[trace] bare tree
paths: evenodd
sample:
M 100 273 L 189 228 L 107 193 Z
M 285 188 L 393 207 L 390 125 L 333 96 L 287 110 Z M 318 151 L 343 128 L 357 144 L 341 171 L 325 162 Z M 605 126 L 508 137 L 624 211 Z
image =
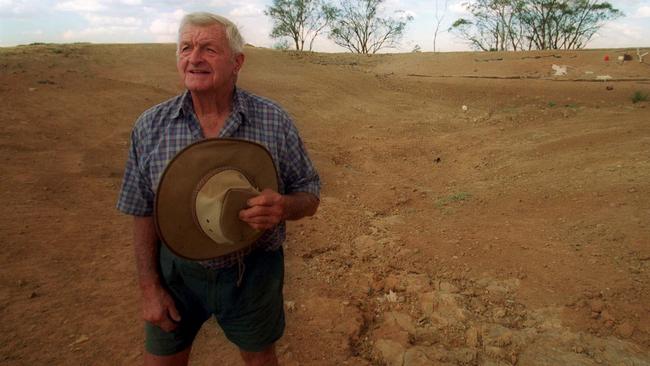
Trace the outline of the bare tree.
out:
M 273 0 L 273 4 L 265 9 L 265 14 L 273 19 L 274 25 L 271 33 L 271 37 L 276 38 L 288 37 L 292 39 L 296 50 L 303 51 L 305 43 L 308 39 L 308 50 L 311 51 L 313 46 L 313 42 L 323 29 L 335 19 L 336 15 L 336 8 L 320 0 Z
M 397 46 L 403 35 L 407 23 L 411 21 L 413 17 L 402 12 L 402 18 L 379 17 L 378 12 L 380 6 L 385 0 L 343 0 L 338 11 L 338 18 L 331 24 L 330 38 L 337 44 L 353 52 L 365 54 L 373 54 L 383 48 L 392 48 Z
M 445 17 L 448 6 L 448 0 L 444 0 L 444 9 L 440 9 L 440 0 L 434 0 L 434 22 L 433 45 L 433 52 L 436 52 L 437 37 L 439 33 L 440 27 Z

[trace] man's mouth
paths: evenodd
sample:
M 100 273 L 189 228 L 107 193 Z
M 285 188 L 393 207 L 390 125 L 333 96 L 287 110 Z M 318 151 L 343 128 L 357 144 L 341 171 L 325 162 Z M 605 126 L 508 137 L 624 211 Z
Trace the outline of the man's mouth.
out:
M 209 74 L 210 72 L 206 70 L 190 70 L 189 73 L 194 74 Z

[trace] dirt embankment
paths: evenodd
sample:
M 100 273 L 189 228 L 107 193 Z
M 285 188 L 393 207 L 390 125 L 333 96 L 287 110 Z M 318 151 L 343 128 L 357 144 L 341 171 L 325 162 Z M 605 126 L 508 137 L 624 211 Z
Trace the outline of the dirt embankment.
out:
M 288 331 L 277 347 L 284 365 L 650 365 L 650 154 L 650 108 L 647 101 L 632 101 L 650 92 L 650 65 L 636 61 L 612 62 L 626 50 L 598 50 L 570 52 L 412 54 L 360 57 L 355 55 L 297 54 L 250 48 L 240 82 L 242 87 L 281 102 L 295 119 L 323 179 L 321 207 L 317 216 L 288 225 L 286 291 Z M 0 271 L 0 361 L 8 365 L 61 364 L 140 364 L 142 355 L 142 329 L 130 240 L 130 220 L 113 209 L 121 177 L 131 126 L 141 111 L 179 92 L 172 45 L 43 45 L 0 49 L 0 148 L 2 158 L 0 224 L 2 267 Z M 237 351 L 208 323 L 197 338 L 191 364 L 239 364 Z

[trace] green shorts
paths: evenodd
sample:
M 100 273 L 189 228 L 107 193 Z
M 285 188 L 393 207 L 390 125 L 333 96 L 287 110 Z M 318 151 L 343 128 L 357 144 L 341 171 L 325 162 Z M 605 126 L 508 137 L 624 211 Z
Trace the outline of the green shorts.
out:
M 162 356 L 175 354 L 190 346 L 202 325 L 213 314 L 227 338 L 242 350 L 249 352 L 259 352 L 276 342 L 283 334 L 285 326 L 285 318 L 282 292 L 284 276 L 284 258 L 282 249 L 274 251 L 255 250 L 244 258 L 245 267 L 241 283 L 238 288 L 239 269 L 237 265 L 227 268 L 215 270 L 206 269 L 198 263 L 178 257 L 169 251 L 164 244 L 160 246 L 160 267 L 164 284 L 174 299 L 182 320 L 173 332 L 165 332 L 160 328 L 147 322 L 145 326 L 146 340 L 146 350 L 150 353 Z

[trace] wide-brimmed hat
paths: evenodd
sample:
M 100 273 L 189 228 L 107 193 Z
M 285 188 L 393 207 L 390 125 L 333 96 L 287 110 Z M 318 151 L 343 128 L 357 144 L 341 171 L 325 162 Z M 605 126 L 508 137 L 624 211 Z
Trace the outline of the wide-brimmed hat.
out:
M 262 232 L 252 228 L 238 217 L 239 211 L 248 207 L 247 200 L 267 188 L 278 191 L 277 173 L 272 157 L 265 147 L 253 142 L 235 139 L 215 138 L 202 140 L 188 146 L 179 152 L 168 164 L 160 180 L 156 194 L 155 205 L 155 219 L 158 235 L 171 251 L 182 257 L 195 260 L 211 259 L 246 248 L 259 238 Z

